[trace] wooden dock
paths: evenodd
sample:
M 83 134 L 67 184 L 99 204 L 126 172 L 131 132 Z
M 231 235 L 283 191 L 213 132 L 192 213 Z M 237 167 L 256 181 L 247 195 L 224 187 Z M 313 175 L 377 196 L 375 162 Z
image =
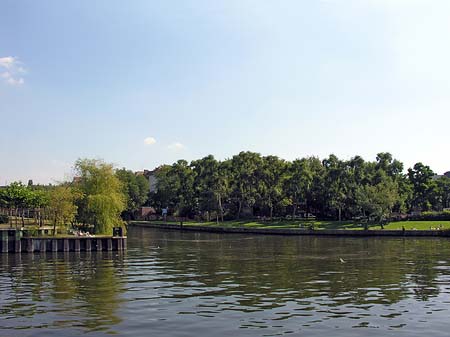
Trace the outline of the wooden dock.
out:
M 79 252 L 102 251 L 121 251 L 126 250 L 127 237 L 123 236 L 76 236 L 54 237 L 50 236 L 36 237 L 24 236 L 21 230 L 0 230 L 0 253 L 23 253 L 46 252 Z

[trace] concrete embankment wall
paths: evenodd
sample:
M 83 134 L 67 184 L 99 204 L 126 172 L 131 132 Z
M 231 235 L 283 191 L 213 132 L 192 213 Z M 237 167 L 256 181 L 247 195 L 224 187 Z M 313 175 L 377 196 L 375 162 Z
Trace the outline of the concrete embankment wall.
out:
M 126 237 L 48 237 L 20 237 L 16 231 L 0 231 L 0 253 L 22 253 L 45 252 L 73 252 L 106 251 L 121 251 L 126 249 Z
M 271 229 L 267 228 L 235 228 L 229 227 L 195 226 L 172 224 L 154 224 L 150 222 L 132 222 L 129 226 L 135 226 L 155 228 L 174 230 L 217 233 L 257 234 L 272 235 L 303 235 L 326 236 L 342 236 L 365 237 L 385 236 L 394 237 L 450 237 L 450 231 L 444 230 L 368 230 L 350 230 L 346 229 L 340 230 L 319 230 L 297 229 L 283 229 L 275 228 Z

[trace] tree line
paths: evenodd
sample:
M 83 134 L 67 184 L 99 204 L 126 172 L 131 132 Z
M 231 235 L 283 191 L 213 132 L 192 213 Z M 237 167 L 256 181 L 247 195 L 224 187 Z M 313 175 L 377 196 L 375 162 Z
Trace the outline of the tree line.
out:
M 265 156 L 252 152 L 241 152 L 229 159 L 218 161 L 212 155 L 190 162 L 180 160 L 171 165 L 164 165 L 156 169 L 157 189 L 150 194 L 148 204 L 160 208 L 167 208 L 171 214 L 190 217 L 201 216 L 208 218 L 227 219 L 239 219 L 245 216 L 281 217 L 312 214 L 318 217 L 338 220 L 360 218 L 374 219 L 381 222 L 393 213 L 437 211 L 450 207 L 450 179 L 446 177 L 435 179 L 435 174 L 429 167 L 421 163 L 416 164 L 405 172 L 403 164 L 389 153 L 379 153 L 374 161 L 365 161 L 360 155 L 343 161 L 333 154 L 322 160 L 316 157 L 309 157 L 288 161 L 272 155 Z
M 80 226 L 89 228 L 98 234 L 110 234 L 112 227 L 123 225 L 123 220 L 133 219 L 138 209 L 144 205 L 154 207 L 159 214 L 166 207 L 171 215 L 194 218 L 226 220 L 257 216 L 270 218 L 314 215 L 320 218 L 339 220 L 361 218 L 383 221 L 394 213 L 403 213 L 433 211 L 439 212 L 450 207 L 450 177 L 437 178 L 430 167 L 419 162 L 405 172 L 402 163 L 392 157 L 391 153 L 379 153 L 374 161 L 365 161 L 360 155 L 344 161 L 333 155 L 321 160 L 314 156 L 287 161 L 272 155 L 265 156 L 252 152 L 243 152 L 220 162 L 211 155 L 189 162 L 180 160 L 171 165 L 164 165 L 155 170 L 157 181 L 156 190 L 149 193 L 149 178 L 126 169 L 116 169 L 111 165 L 100 160 L 80 159 L 74 165 L 75 177 L 73 181 L 53 185 L 39 186 L 15 182 L 0 190 L 0 209 L 12 225 L 23 226 L 26 219 L 39 226 L 51 224 L 55 227 Z
M 100 234 L 112 234 L 112 227 L 123 226 L 123 219 L 147 201 L 149 188 L 148 181 L 145 177 L 136 175 L 131 171 L 125 169 L 117 170 L 111 165 L 100 160 L 80 159 L 74 164 L 75 176 L 74 181 L 61 183 L 55 185 L 37 186 L 31 184 L 25 185 L 19 182 L 15 182 L 0 190 L 0 206 L 11 226 L 24 227 L 26 222 L 42 227 L 44 225 L 53 225 L 53 230 L 56 234 L 56 228 L 79 227 Z

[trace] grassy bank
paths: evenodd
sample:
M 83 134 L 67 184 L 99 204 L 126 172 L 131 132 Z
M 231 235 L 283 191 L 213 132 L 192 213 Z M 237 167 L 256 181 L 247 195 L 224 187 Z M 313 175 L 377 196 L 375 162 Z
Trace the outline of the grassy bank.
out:
M 192 221 L 184 222 L 184 225 L 189 226 L 209 226 L 213 227 L 258 228 L 291 229 L 306 228 L 313 226 L 315 230 L 333 229 L 334 230 L 339 229 L 346 230 L 344 229 L 361 230 L 365 227 L 359 222 L 349 221 L 340 221 L 296 220 L 281 220 L 267 221 L 245 220 L 234 220 L 236 221 L 217 222 L 196 222 Z M 407 230 L 425 230 L 436 229 L 442 226 L 441 229 L 450 229 L 450 221 L 400 221 L 398 222 L 392 222 L 384 226 L 384 230 L 401 230 L 403 226 Z M 368 229 L 381 229 L 381 225 L 370 225 Z M 150 223 L 161 224 L 165 223 L 161 221 L 153 221 Z M 169 222 L 169 224 L 180 224 L 173 222 Z

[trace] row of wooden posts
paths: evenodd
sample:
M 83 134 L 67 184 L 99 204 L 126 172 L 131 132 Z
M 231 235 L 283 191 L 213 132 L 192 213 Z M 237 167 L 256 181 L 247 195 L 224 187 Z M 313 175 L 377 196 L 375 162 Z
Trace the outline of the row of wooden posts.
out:
M 39 252 L 79 252 L 83 251 L 87 252 L 94 251 L 121 251 L 126 249 L 127 239 L 126 237 L 81 237 L 74 236 L 66 237 L 22 237 L 22 231 L 16 230 L 0 230 L 0 252 L 4 253 Z
M 28 208 L 0 208 L 0 214 L 9 217 L 8 224 L 12 227 L 23 227 L 27 225 L 35 225 L 40 227 L 46 224 L 51 224 L 54 220 L 54 215 L 48 210 L 44 208 L 36 208 L 32 209 Z

